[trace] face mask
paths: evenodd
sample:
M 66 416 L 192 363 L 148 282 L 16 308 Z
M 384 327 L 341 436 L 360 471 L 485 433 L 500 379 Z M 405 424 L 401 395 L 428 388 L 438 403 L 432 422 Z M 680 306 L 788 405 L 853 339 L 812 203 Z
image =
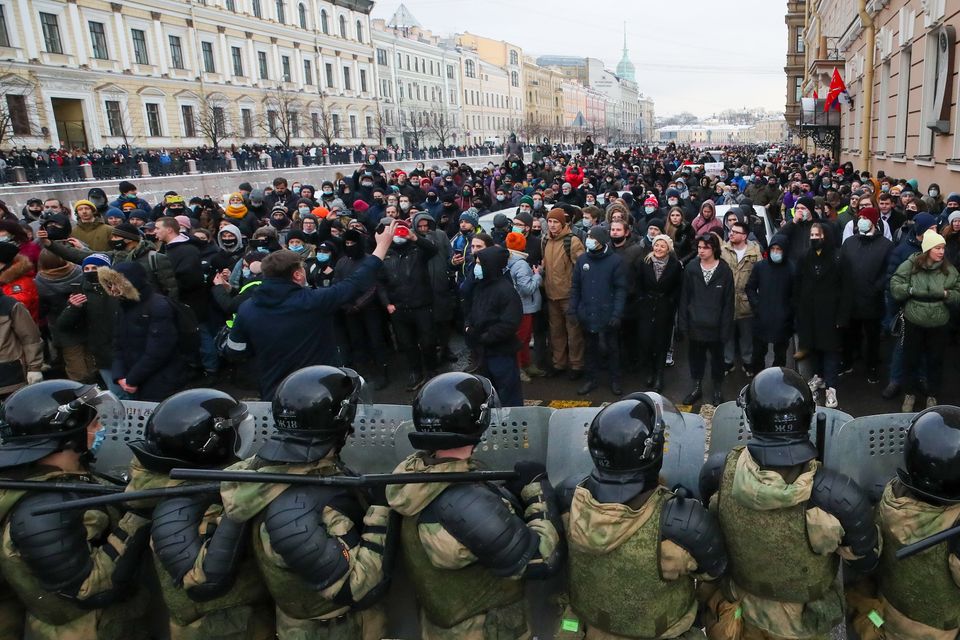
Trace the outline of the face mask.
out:
M 264 254 L 268 254 L 269 252 L 269 248 L 264 246 L 261 246 L 256 249 L 258 253 Z
M 776 264 L 780 264 L 783 260 L 783 256 L 782 252 L 770 252 L 769 256 L 772 262 Z
M 935 198 L 939 196 L 940 191 L 936 189 L 932 189 L 928 191 L 929 196 Z
M 84 272 L 83 275 L 86 281 L 92 284 L 97 284 L 99 281 L 99 275 L 97 271 L 93 271 L 91 272 Z
M 102 427 L 95 432 L 94 439 L 90 446 L 88 450 L 92 454 L 96 454 L 96 453 L 102 445 L 105 440 L 106 435 L 106 431 L 107 431 L 105 427 Z
M 323 264 L 329 262 L 331 254 L 323 252 L 321 252 L 316 255 L 316 259 L 319 263 Z
M 299 186 L 294 186 L 292 190 L 294 194 L 300 195 L 301 187 Z
M 654 207 L 644 207 L 644 210 L 646 214 L 651 214 L 657 209 Z
M 891 187 L 887 184 L 883 184 L 882 186 L 881 184 L 881 191 L 885 193 L 889 192 L 890 188 Z
M 587 238 L 585 245 L 588 251 L 597 251 L 600 247 L 599 242 L 594 238 Z
M 496 199 L 498 202 L 502 202 L 505 201 L 506 196 L 502 194 L 498 194 L 497 196 L 496 194 Z
M 611 236 L 611 240 L 612 242 L 615 246 L 619 246 L 625 242 L 626 237 L 615 237 Z
M 512 232 L 521 234 L 525 234 L 525 227 L 513 226 L 511 230 L 512 230 Z
M 243 267 L 242 270 L 242 277 L 246 279 L 250 277 L 252 273 L 251 269 L 248 267 Z
M 872 223 L 868 220 L 864 218 L 860 218 L 857 222 L 857 226 L 858 230 L 861 234 L 865 234 L 869 233 L 872 228 Z
M 816 250 L 820 250 L 822 248 L 823 244 L 823 239 L 821 238 L 817 238 L 815 239 L 811 239 L 810 243 L 812 248 Z
M 533 204 L 533 209 L 538 210 L 540 210 L 543 206 L 543 205 L 542 201 L 537 201 L 535 200 Z
M 301 216 L 305 216 L 309 214 L 310 212 L 311 211 L 309 207 L 300 207 L 298 210 Z
M 126 246 L 126 241 L 122 239 L 116 240 L 111 240 L 110 243 L 112 249 L 116 251 L 121 251 L 125 250 Z
M 405 212 L 409 210 L 411 206 L 409 202 L 400 202 L 399 207 L 402 211 L 406 211 Z
M 394 244 L 398 245 L 402 245 L 406 243 L 407 242 L 407 238 L 403 237 L 394 237 L 392 241 Z
M 300 253 L 304 252 L 306 248 L 305 245 L 297 245 L 295 246 L 288 246 L 289 250 L 294 252 L 295 253 Z
M 327 197 L 329 197 L 333 195 L 333 192 L 328 190 L 324 190 L 322 193 L 322 196 Z
M 668 205 L 671 206 L 675 206 L 678 204 L 678 200 L 675 198 L 669 198 L 668 201 Z
M 484 276 L 482 265 L 476 262 L 473 269 L 473 273 L 476 280 L 482 280 Z
M 794 211 L 794 217 L 796 221 L 802 221 L 804 220 L 806 216 L 806 212 L 798 209 Z
M 606 203 L 605 202 L 605 196 L 601 195 L 598 195 L 597 198 L 597 203 L 602 204 Z
M 426 198 L 427 202 L 434 203 L 438 200 L 437 196 L 429 196 Z
M 289 223 L 288 219 L 284 218 L 276 219 L 272 217 L 270 224 L 275 228 L 279 229 L 283 229 L 287 227 Z
M 369 188 L 373 186 L 373 183 L 370 181 L 362 181 L 361 184 L 361 186 L 365 188 Z

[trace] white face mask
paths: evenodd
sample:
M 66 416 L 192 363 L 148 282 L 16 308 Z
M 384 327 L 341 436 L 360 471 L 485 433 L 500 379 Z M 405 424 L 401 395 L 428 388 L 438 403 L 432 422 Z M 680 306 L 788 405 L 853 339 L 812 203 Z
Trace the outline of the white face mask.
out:
M 401 202 L 399 205 L 400 209 L 404 211 L 408 211 L 412 205 L 408 202 Z
M 599 249 L 599 242 L 594 238 L 588 238 L 585 243 L 585 245 L 588 251 L 595 251 Z
M 675 206 L 678 204 L 678 200 L 675 198 L 669 198 L 668 200 L 668 204 L 671 206 Z
M 476 280 L 482 280 L 484 276 L 483 272 L 482 265 L 476 262 L 474 266 L 473 273 Z
M 646 206 L 648 207 L 644 207 L 644 209 L 645 213 L 650 214 L 651 214 L 657 209 L 654 207 Z

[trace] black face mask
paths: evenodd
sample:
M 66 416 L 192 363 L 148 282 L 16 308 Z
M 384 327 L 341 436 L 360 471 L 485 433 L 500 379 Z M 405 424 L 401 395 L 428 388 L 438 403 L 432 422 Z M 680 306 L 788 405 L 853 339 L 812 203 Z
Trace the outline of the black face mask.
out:
M 811 247 L 815 250 L 820 250 L 823 246 L 823 238 L 817 238 L 815 239 L 811 239 L 810 242 Z
M 220 245 L 226 250 L 231 251 L 237 247 L 239 243 L 237 239 L 229 240 L 225 240 L 221 239 Z
M 91 272 L 84 272 L 83 275 L 84 279 L 89 283 L 94 284 L 99 284 L 99 275 L 97 271 L 93 271 Z
M 116 240 L 111 240 L 110 243 L 112 249 L 116 251 L 124 251 L 126 248 L 126 240 L 122 239 L 118 239 Z
M 156 242 L 156 235 L 154 234 L 145 234 L 145 239 L 150 242 Z
M 364 251 L 362 245 L 358 244 L 351 245 L 346 245 L 344 248 L 344 252 L 346 256 L 352 259 L 356 260 L 362 258 L 364 255 Z

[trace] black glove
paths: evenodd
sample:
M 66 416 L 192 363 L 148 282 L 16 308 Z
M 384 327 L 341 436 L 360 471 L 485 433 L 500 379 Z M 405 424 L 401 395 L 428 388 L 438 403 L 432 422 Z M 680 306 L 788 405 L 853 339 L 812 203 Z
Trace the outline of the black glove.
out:
M 507 481 L 506 486 L 515 495 L 520 496 L 522 489 L 526 486 L 540 477 L 546 475 L 546 469 L 544 465 L 535 461 L 520 461 L 515 464 L 514 471 L 518 474 L 518 478 Z
M 371 506 L 389 506 L 386 494 L 386 484 L 376 484 L 368 487 L 368 501 Z

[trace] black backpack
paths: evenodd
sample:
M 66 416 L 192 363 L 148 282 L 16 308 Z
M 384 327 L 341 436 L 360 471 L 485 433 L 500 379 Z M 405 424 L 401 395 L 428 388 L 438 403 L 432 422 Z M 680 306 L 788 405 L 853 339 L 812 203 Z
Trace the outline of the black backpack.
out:
M 173 309 L 178 333 L 178 350 L 188 359 L 195 358 L 199 352 L 201 343 L 200 336 L 199 322 L 195 313 L 190 306 L 168 298 L 168 302 Z

